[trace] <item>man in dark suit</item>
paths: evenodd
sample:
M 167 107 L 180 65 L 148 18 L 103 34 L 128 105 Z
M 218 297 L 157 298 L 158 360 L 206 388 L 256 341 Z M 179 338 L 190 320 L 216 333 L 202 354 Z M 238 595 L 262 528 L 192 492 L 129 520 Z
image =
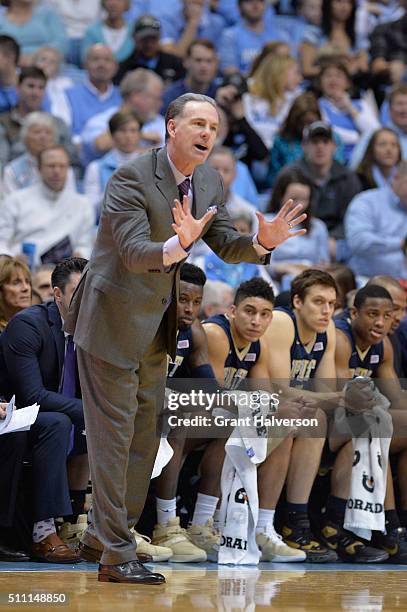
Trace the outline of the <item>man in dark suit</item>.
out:
M 41 412 L 54 412 L 64 414 L 74 427 L 73 446 L 68 459 L 68 476 L 73 509 L 68 520 L 71 524 L 72 530 L 78 516 L 82 512 L 89 475 L 84 418 L 72 338 L 65 335 L 62 329 L 62 321 L 66 316 L 70 299 L 87 261 L 81 258 L 70 258 L 56 265 L 52 277 L 55 301 L 29 307 L 12 319 L 0 338 L 0 368 L 4 374 L 5 396 L 16 395 L 16 405 L 25 406 L 38 402 Z
M 267 223 L 260 213 L 258 236 L 241 236 L 235 231 L 224 206 L 223 183 L 218 173 L 204 164 L 214 144 L 220 119 L 213 99 L 197 94 L 185 94 L 170 104 L 166 114 L 167 146 L 159 151 L 154 150 L 121 167 L 113 176 L 107 187 L 94 252 L 72 300 L 65 327 L 69 334 L 74 332 L 84 404 L 89 455 L 93 486 L 92 521 L 82 539 L 82 545 L 102 552 L 98 580 L 105 581 L 160 584 L 166 581 L 161 574 L 151 573 L 136 560 L 136 547 L 130 529 L 138 520 L 143 508 L 158 444 L 156 433 L 156 412 L 162 408 L 166 378 L 167 352 L 174 360 L 176 351 L 177 305 L 180 265 L 199 236 L 221 257 L 231 264 L 243 260 L 259 264 L 268 262 L 270 251 L 291 236 L 306 230 L 289 231 L 306 217 L 297 216 L 302 208 L 288 201 L 273 221 Z
M 79 555 L 63 542 L 55 531 L 54 517 L 68 515 L 72 512 L 67 477 L 66 461 L 70 440 L 72 422 L 65 414 L 54 412 L 40 412 L 35 422 L 28 431 L 18 432 L 2 435 L 0 446 L 0 561 L 27 561 L 30 554 L 32 559 L 51 563 L 74 563 L 80 561 Z M 28 460 L 30 464 L 29 480 L 23 480 L 29 486 L 22 488 L 23 472 L 23 460 Z

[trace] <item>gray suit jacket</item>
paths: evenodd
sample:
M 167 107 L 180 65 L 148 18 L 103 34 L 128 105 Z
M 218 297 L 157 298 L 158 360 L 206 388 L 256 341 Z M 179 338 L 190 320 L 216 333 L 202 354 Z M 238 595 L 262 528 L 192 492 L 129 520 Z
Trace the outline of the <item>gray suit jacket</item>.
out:
M 118 169 L 111 178 L 107 187 L 94 250 L 72 299 L 68 316 L 65 322 L 65 330 L 74 335 L 75 341 L 82 349 L 107 362 L 124 369 L 135 367 L 146 352 L 158 329 L 167 308 L 167 352 L 175 358 L 176 326 L 176 297 L 178 293 L 180 263 L 168 269 L 163 265 L 163 243 L 174 234 L 172 210 L 174 199 L 179 197 L 176 183 L 167 158 L 167 150 L 150 151 Z M 201 237 L 221 258 L 230 263 L 246 262 L 265 263 L 269 256 L 260 259 L 253 247 L 251 237 L 241 237 L 234 229 L 224 205 L 223 185 L 219 174 L 207 165 L 200 165 L 193 172 L 193 215 L 199 219 L 210 205 L 218 205 L 218 212 L 206 225 Z

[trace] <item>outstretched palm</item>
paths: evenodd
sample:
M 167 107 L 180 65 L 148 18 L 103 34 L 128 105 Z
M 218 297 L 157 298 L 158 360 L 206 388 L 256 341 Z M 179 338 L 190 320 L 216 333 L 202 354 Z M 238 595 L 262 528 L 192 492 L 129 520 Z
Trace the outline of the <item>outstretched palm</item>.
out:
M 205 225 L 216 213 L 216 208 L 207 211 L 200 219 L 195 219 L 191 214 L 188 197 L 184 195 L 182 205 L 178 199 L 174 199 L 174 206 L 172 210 L 174 221 L 172 227 L 178 236 L 181 247 L 187 249 L 200 235 Z
M 307 217 L 306 213 L 299 214 L 303 208 L 301 204 L 294 205 L 293 200 L 289 199 L 282 207 L 274 219 L 270 221 L 266 221 L 264 215 L 260 213 L 256 213 L 259 222 L 258 237 L 259 243 L 265 248 L 269 250 L 276 247 L 292 237 L 305 234 L 307 230 L 304 228 L 292 231 L 294 227 L 302 223 Z

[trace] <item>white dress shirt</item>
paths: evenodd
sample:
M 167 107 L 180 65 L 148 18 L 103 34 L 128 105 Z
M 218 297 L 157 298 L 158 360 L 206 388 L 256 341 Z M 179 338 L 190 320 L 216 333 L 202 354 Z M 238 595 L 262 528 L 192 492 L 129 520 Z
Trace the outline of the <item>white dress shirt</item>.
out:
M 42 255 L 65 238 L 69 238 L 73 252 L 89 259 L 95 235 L 95 220 L 93 207 L 86 197 L 79 194 L 67 186 L 60 192 L 51 191 L 42 181 L 34 186 L 19 190 L 6 197 L 0 205 L 0 253 L 6 253 L 14 256 L 21 253 L 21 246 L 23 242 L 35 243 L 36 249 L 34 263 L 38 264 Z

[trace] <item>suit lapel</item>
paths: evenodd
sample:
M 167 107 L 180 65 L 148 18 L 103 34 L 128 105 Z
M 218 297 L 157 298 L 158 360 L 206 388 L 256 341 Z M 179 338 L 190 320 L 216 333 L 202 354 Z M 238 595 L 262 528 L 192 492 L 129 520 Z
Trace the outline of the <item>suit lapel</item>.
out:
M 192 183 L 193 187 L 193 200 L 192 213 L 195 218 L 201 218 L 206 211 L 208 206 L 208 203 L 205 197 L 206 186 L 205 184 L 203 166 L 199 166 L 194 170 Z
M 61 377 L 64 359 L 65 347 L 65 338 L 64 334 L 62 330 L 62 323 L 58 308 L 54 302 L 53 302 L 48 305 L 48 318 L 52 334 L 54 338 L 58 360 L 58 366 L 59 378 Z
M 172 211 L 174 199 L 179 199 L 178 189 L 175 181 L 174 176 L 167 159 L 167 149 L 165 147 L 158 151 L 156 159 L 155 182 L 158 189 L 166 200 L 171 212 L 171 219 L 172 217 Z

